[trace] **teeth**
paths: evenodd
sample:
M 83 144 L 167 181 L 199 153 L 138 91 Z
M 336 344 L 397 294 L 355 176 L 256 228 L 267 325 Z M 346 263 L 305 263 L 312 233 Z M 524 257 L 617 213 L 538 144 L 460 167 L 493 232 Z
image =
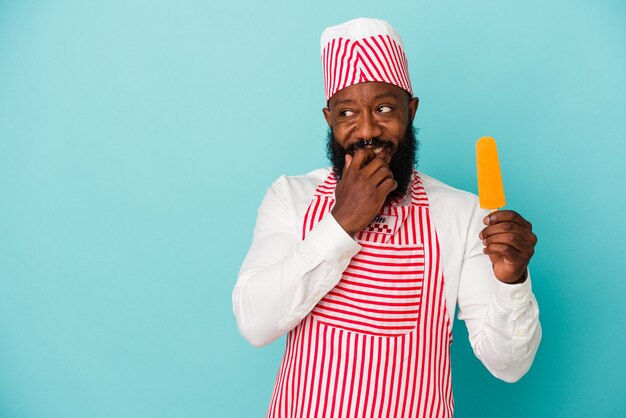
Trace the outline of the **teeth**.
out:
M 377 154 L 382 151 L 383 148 L 381 147 L 377 148 L 374 148 L 373 151 Z

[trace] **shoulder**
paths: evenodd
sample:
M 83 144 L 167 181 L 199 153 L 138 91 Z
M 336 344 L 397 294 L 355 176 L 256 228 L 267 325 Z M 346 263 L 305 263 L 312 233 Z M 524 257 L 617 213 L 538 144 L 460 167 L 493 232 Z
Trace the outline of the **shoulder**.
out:
M 282 175 L 268 188 L 266 199 L 278 199 L 284 206 L 295 209 L 297 213 L 307 208 L 317 187 L 327 178 L 331 171 L 330 168 L 321 168 L 302 175 L 290 176 Z
M 475 194 L 455 188 L 429 176 L 419 172 L 420 179 L 427 195 L 432 214 L 437 222 L 440 226 L 445 225 L 461 230 L 466 229 L 470 223 L 475 221 L 475 219 L 482 216 L 482 212 L 479 206 L 478 198 Z
M 291 176 L 281 175 L 271 186 L 269 190 L 279 195 L 293 195 L 297 196 L 302 195 L 306 196 L 309 200 L 316 189 L 328 176 L 331 172 L 330 168 L 321 168 L 302 175 Z
M 314 192 L 318 185 L 324 181 L 331 172 L 330 168 L 321 168 L 302 175 L 290 176 L 282 175 L 272 184 L 271 189 L 276 189 L 276 191 L 287 191 L 296 192 L 301 190 Z
M 489 212 L 480 209 L 477 196 L 472 193 L 455 188 L 433 178 L 419 173 L 429 201 L 430 214 L 438 236 L 444 269 L 447 273 L 446 285 L 448 289 L 451 300 L 455 300 L 463 262 L 471 254 L 482 254 L 482 243 L 479 239 L 479 232 L 483 228 L 482 217 Z
M 463 211 L 474 210 L 478 204 L 478 197 L 473 193 L 458 189 L 451 186 L 425 174 L 420 172 L 419 176 L 428 197 L 430 206 L 434 206 L 433 209 L 439 209 L 440 206 L 444 206 L 449 209 L 456 208 Z

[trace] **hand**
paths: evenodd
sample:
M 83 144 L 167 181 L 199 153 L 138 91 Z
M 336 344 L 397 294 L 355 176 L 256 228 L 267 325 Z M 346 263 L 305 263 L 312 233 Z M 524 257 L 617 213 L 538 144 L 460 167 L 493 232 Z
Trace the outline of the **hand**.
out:
M 377 156 L 371 149 L 358 149 L 353 156 L 346 155 L 345 165 L 341 179 L 337 184 L 335 191 L 335 204 L 331 212 L 335 219 L 350 236 L 354 235 L 368 225 L 379 212 L 389 193 L 397 188 L 397 184 L 388 166 L 388 161 L 390 157 L 389 149 L 384 149 Z
M 534 253 L 534 248 L 537 242 L 537 237 L 532 231 L 532 225 L 515 211 L 503 210 L 493 212 L 484 218 L 483 222 L 488 226 L 481 231 L 479 236 L 485 246 L 483 253 L 488 254 L 492 263 L 495 276 L 500 281 L 511 284 L 524 282 L 526 278 L 526 270 L 529 262 Z

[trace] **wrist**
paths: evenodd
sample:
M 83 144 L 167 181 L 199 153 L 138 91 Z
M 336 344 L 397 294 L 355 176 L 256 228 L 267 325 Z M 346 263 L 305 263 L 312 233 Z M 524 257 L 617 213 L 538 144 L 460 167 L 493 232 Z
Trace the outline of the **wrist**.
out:
M 508 284 L 519 284 L 523 283 L 527 280 L 528 276 L 528 271 L 526 268 L 521 275 L 517 280 L 510 282 L 505 282 Z
M 342 216 L 341 211 L 334 208 L 331 210 L 331 214 L 335 220 L 348 235 L 353 236 L 361 230 L 356 228 L 352 227 L 350 220 L 346 216 Z

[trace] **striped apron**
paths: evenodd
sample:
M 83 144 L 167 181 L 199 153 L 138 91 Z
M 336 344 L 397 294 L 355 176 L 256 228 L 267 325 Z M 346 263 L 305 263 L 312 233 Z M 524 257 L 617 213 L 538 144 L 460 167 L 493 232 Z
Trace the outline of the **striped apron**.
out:
M 411 187 L 411 205 L 405 206 L 394 204 L 385 205 L 369 226 L 363 229 L 357 237 L 362 249 L 351 261 L 338 283 L 288 335 L 285 352 L 277 377 L 267 417 L 452 417 L 453 411 L 449 348 L 452 337 L 444 296 L 444 281 L 437 237 L 429 212 L 428 198 L 416 172 Z M 332 173 L 316 190 L 303 222 L 303 238 L 333 208 L 336 179 Z

